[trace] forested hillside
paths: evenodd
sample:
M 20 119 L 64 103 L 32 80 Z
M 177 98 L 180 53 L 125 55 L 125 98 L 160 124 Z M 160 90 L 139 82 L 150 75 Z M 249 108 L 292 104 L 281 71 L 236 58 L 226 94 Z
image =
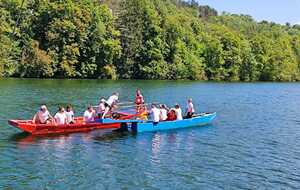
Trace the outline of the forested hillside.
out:
M 137 79 L 182 79 L 228 81 L 300 81 L 300 25 L 281 25 L 264 21 L 257 22 L 247 15 L 234 15 L 227 13 L 218 14 L 213 8 L 200 5 L 194 1 L 187 2 L 178 0 L 54 0 L 1 0 L 0 9 L 0 76 L 5 77 L 78 78 L 103 78 L 116 79 L 120 78 Z

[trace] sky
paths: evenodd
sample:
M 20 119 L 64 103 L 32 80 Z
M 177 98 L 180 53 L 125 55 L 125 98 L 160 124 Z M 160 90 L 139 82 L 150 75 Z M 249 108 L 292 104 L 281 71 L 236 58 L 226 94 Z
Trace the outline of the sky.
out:
M 216 9 L 220 13 L 224 12 L 223 11 L 236 14 L 247 14 L 252 16 L 255 20 L 260 21 L 264 20 L 271 21 L 282 24 L 284 24 L 288 22 L 292 24 L 300 24 L 300 0 L 198 0 L 199 4 L 204 5 L 208 5 Z

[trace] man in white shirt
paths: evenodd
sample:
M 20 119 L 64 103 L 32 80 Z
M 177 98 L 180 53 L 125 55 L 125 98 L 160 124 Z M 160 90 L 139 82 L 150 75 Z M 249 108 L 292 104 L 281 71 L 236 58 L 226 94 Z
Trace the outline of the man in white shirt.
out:
M 176 120 L 183 120 L 182 113 L 182 111 L 178 103 L 177 105 L 176 103 L 175 108 Z
M 151 112 L 150 110 L 151 118 L 154 124 L 158 124 L 160 120 L 160 109 L 157 108 L 155 104 L 152 104 L 151 107 Z
M 186 114 L 187 112 L 186 116 L 187 114 L 186 118 L 192 118 L 195 112 L 194 106 L 192 102 L 192 101 L 191 97 L 189 100 L 188 98 L 187 110 Z
M 87 109 L 84 113 L 83 118 L 84 116 L 84 121 L 88 123 L 89 122 L 93 122 L 95 121 L 95 117 L 96 115 L 95 111 L 91 105 L 89 105 Z
M 46 106 L 47 105 L 43 105 L 39 108 L 41 109 L 34 115 L 33 119 L 33 123 L 38 124 L 46 124 L 52 121 L 53 118 L 49 112 Z
M 57 113 L 56 113 L 54 117 L 56 122 L 56 124 L 61 125 L 67 124 L 66 123 L 67 117 L 65 111 L 63 107 L 59 107 L 59 109 Z
M 119 98 L 119 94 L 115 92 L 115 93 L 112 94 L 105 103 L 104 106 L 105 104 L 105 110 L 102 116 L 102 119 L 104 119 L 106 115 L 117 103 Z

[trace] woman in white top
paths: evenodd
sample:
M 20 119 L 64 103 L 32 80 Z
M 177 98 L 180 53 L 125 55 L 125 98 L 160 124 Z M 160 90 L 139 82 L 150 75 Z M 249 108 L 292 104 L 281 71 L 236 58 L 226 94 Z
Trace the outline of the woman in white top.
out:
M 179 105 L 180 104 L 176 104 L 175 106 L 175 110 L 174 108 L 176 115 L 176 120 L 183 120 L 182 113 L 182 111 Z
M 163 105 L 160 105 L 160 120 L 162 121 L 166 121 L 168 117 L 168 115 L 167 117 L 168 111 L 165 104 L 161 104 Z
M 66 124 L 67 118 L 65 111 L 66 110 L 62 107 L 59 107 L 59 109 L 57 113 L 56 113 L 54 117 L 56 122 L 56 124 L 61 125 L 62 125 Z
M 87 109 L 84 113 L 84 121 L 87 122 L 93 122 L 95 121 L 95 117 L 96 115 L 95 111 L 91 105 L 89 105 Z
M 67 119 L 66 122 L 68 124 L 74 124 L 75 122 L 74 116 L 74 112 L 71 106 L 70 105 L 66 107 L 66 113 L 65 111 Z
M 33 123 L 38 124 L 45 124 L 50 123 L 53 119 L 53 118 L 49 112 L 46 106 L 47 105 L 43 105 L 39 108 L 41 109 L 34 115 L 33 119 Z

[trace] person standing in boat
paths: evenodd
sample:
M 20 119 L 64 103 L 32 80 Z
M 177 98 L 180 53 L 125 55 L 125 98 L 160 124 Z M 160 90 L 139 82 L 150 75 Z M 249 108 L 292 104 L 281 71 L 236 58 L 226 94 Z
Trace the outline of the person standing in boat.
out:
M 143 104 L 144 104 L 144 100 L 143 96 L 141 92 L 141 90 L 137 89 L 136 92 L 135 102 L 136 106 L 137 112 L 140 112 L 141 109 Z
M 104 106 L 105 104 L 105 109 L 103 115 L 102 114 L 102 119 L 104 119 L 108 112 L 112 110 L 116 105 L 118 102 L 119 97 L 119 93 L 114 92 L 108 99 L 105 103 Z
M 159 123 L 160 119 L 160 111 L 154 103 L 151 105 L 151 111 L 150 111 L 152 122 L 153 120 L 153 124 L 155 124 L 155 125 Z
M 61 125 L 65 125 L 67 121 L 67 118 L 64 107 L 60 106 L 57 113 L 56 113 L 54 117 L 56 124 Z
M 175 106 L 175 110 L 174 108 L 176 116 L 176 120 L 183 120 L 182 113 L 182 111 L 179 105 L 180 104 L 176 104 Z
M 85 111 L 83 116 L 84 120 L 86 123 L 93 122 L 95 121 L 96 113 L 92 106 L 90 104 L 87 108 L 87 110 Z
M 33 119 L 33 123 L 38 124 L 47 124 L 54 120 L 54 119 L 49 112 L 46 106 L 47 105 L 43 105 L 39 108 L 41 109 L 34 115 Z
M 191 98 L 189 98 L 188 101 L 186 113 L 186 118 L 192 118 L 195 112 L 194 106 Z
M 66 108 L 66 113 L 65 111 L 67 119 L 67 124 L 74 124 L 75 122 L 74 113 L 73 109 L 71 105 L 68 105 Z

